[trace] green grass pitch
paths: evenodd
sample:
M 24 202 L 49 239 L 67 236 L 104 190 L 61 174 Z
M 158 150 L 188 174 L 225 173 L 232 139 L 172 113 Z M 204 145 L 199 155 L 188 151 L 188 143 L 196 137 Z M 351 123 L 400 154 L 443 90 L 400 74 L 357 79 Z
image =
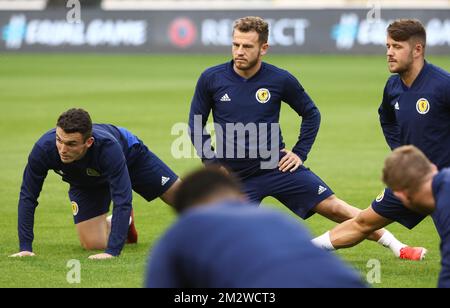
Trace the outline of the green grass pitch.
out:
M 159 156 L 181 176 L 200 164 L 197 159 L 175 160 L 170 153 L 171 144 L 175 137 L 171 135 L 172 125 L 177 122 L 186 122 L 191 99 L 198 75 L 206 68 L 229 60 L 227 55 L 210 56 L 84 55 L 4 55 L 0 56 L 0 228 L 1 232 L 0 259 L 0 287 L 141 287 L 148 253 L 163 232 L 175 219 L 173 212 L 158 199 L 149 204 L 135 194 L 134 203 L 140 240 L 138 245 L 126 247 L 120 258 L 97 263 L 86 258 L 92 253 L 81 250 L 72 220 L 71 206 L 67 196 L 68 185 L 50 171 L 42 193 L 36 215 L 34 249 L 38 257 L 25 259 L 12 259 L 7 256 L 18 251 L 17 226 L 17 203 L 23 169 L 32 146 L 42 133 L 54 126 L 57 116 L 68 108 L 76 106 L 89 110 L 95 122 L 111 123 L 126 127 L 136 134 Z M 389 152 L 378 123 L 377 110 L 388 73 L 384 56 L 273 56 L 265 60 L 290 71 L 299 79 L 321 110 L 322 123 L 318 138 L 306 164 L 332 186 L 337 195 L 357 207 L 365 208 L 381 190 L 380 172 L 384 158 Z M 389 251 L 373 243 L 365 242 L 355 248 L 339 251 L 339 255 L 358 270 L 364 278 L 371 269 L 366 266 L 371 258 L 381 262 L 381 282 L 373 287 L 435 287 L 440 266 L 439 239 L 431 220 L 427 219 L 411 232 L 395 223 L 388 228 L 400 239 L 411 245 L 423 245 L 430 250 L 425 262 L 409 262 L 397 260 Z M 283 106 L 281 124 L 286 143 L 291 147 L 296 141 L 300 121 L 295 112 Z M 67 262 L 72 259 L 81 260 L 81 284 L 70 285 L 66 280 Z M 316 215 L 306 222 L 312 233 L 317 236 L 335 225 Z M 429 61 L 450 70 L 450 57 L 429 57 Z M 289 212 L 274 199 L 266 199 L 265 203 L 282 211 Z

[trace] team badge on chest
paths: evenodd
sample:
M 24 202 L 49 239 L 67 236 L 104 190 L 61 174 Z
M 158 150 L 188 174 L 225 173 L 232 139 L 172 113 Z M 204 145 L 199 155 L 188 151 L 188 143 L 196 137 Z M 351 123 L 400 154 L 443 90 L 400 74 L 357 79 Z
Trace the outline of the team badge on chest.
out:
M 417 102 L 416 104 L 416 108 L 418 112 L 418 113 L 422 114 L 426 114 L 429 112 L 430 108 L 430 104 L 428 100 L 424 98 L 420 98 Z
M 78 204 L 74 201 L 71 202 L 72 208 L 73 216 L 77 216 L 77 215 L 79 211 L 79 209 Z
M 385 194 L 385 190 L 383 190 L 376 198 L 376 202 L 378 202 L 378 203 L 382 201 L 384 198 Z
M 268 89 L 262 88 L 260 89 L 258 89 L 256 93 L 256 98 L 259 103 L 264 104 L 268 102 L 270 100 L 271 96 L 271 95 Z
M 99 177 L 102 175 L 96 170 L 91 168 L 87 168 L 86 170 L 86 174 L 91 177 Z

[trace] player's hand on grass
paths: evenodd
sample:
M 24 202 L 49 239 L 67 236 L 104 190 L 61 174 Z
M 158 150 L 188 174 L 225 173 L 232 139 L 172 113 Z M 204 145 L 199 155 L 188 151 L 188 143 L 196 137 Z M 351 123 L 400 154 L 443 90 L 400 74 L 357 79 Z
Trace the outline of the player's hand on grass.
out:
M 284 149 L 280 151 L 287 154 L 279 161 L 279 162 L 278 166 L 280 171 L 285 172 L 289 171 L 293 172 L 299 168 L 303 163 L 303 162 L 298 155 L 297 156 L 294 152 Z
M 89 259 L 94 260 L 98 260 L 111 259 L 115 257 L 107 253 L 101 253 L 99 254 L 89 256 Z
M 32 252 L 26 251 L 21 251 L 21 252 L 11 255 L 10 257 L 16 258 L 19 257 L 33 257 L 36 255 Z

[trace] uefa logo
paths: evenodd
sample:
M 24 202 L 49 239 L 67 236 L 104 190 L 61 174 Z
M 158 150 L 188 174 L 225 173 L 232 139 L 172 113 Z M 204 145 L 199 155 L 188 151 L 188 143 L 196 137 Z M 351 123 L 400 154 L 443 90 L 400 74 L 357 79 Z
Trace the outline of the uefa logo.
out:
M 180 48 L 186 48 L 192 45 L 195 41 L 197 37 L 197 28 L 193 21 L 187 18 L 182 17 L 174 20 L 169 26 L 168 32 L 171 43 L 176 46 Z

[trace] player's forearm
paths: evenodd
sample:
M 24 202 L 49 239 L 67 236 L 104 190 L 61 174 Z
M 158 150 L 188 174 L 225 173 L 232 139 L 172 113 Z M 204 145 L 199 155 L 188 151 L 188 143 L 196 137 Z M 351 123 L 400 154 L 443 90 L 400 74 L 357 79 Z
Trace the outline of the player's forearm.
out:
M 196 111 L 191 111 L 189 118 L 189 123 L 190 137 L 192 144 L 193 144 L 197 154 L 201 159 L 203 163 L 207 164 L 216 163 L 217 161 L 214 149 L 211 144 L 212 136 L 204 131 L 208 117 L 208 113 L 204 112 L 198 111 L 200 113 L 195 113 Z
M 34 239 L 34 235 L 33 231 L 35 210 L 37 203 L 33 203 L 30 199 L 22 199 L 19 201 L 18 218 L 18 233 L 19 239 L 20 251 L 27 251 L 32 252 L 32 244 Z
M 401 146 L 400 135 L 398 126 L 394 123 L 381 123 L 382 128 L 385 139 L 391 150 L 393 150 L 400 146 Z
M 129 226 L 129 221 L 132 207 L 130 202 L 118 206 L 114 206 L 112 218 L 111 228 L 111 232 L 109 237 L 107 249 L 104 251 L 112 256 L 116 256 L 120 255 L 126 240 Z
M 307 159 L 307 156 L 311 149 L 314 143 L 318 133 L 320 126 L 321 117 L 318 109 L 314 108 L 305 116 L 303 118 L 300 130 L 300 134 L 299 139 L 296 145 L 294 146 L 293 151 L 295 153 L 304 161 Z
M 132 207 L 132 187 L 130 177 L 127 166 L 120 149 L 115 148 L 109 151 L 109 157 L 104 157 L 105 164 L 103 168 L 109 176 L 108 177 L 113 205 L 113 209 L 111 225 L 111 230 L 108 242 L 107 248 L 105 252 L 113 256 L 118 256 L 120 253 L 125 243 L 127 236 Z
M 400 133 L 400 129 L 396 120 L 395 115 L 390 107 L 388 107 L 383 102 L 378 111 L 379 115 L 379 119 L 381 127 L 387 143 L 392 150 L 400 146 L 401 146 Z
M 29 161 L 24 171 L 19 199 L 18 210 L 18 233 L 20 246 L 20 250 L 32 252 L 32 245 L 34 238 L 33 227 L 34 229 L 34 219 L 36 207 L 38 206 L 38 199 L 42 189 L 42 187 L 48 171 L 48 166 L 44 163 L 45 159 L 43 155 L 40 155 L 40 147 L 35 146 L 32 153 L 30 154 Z

